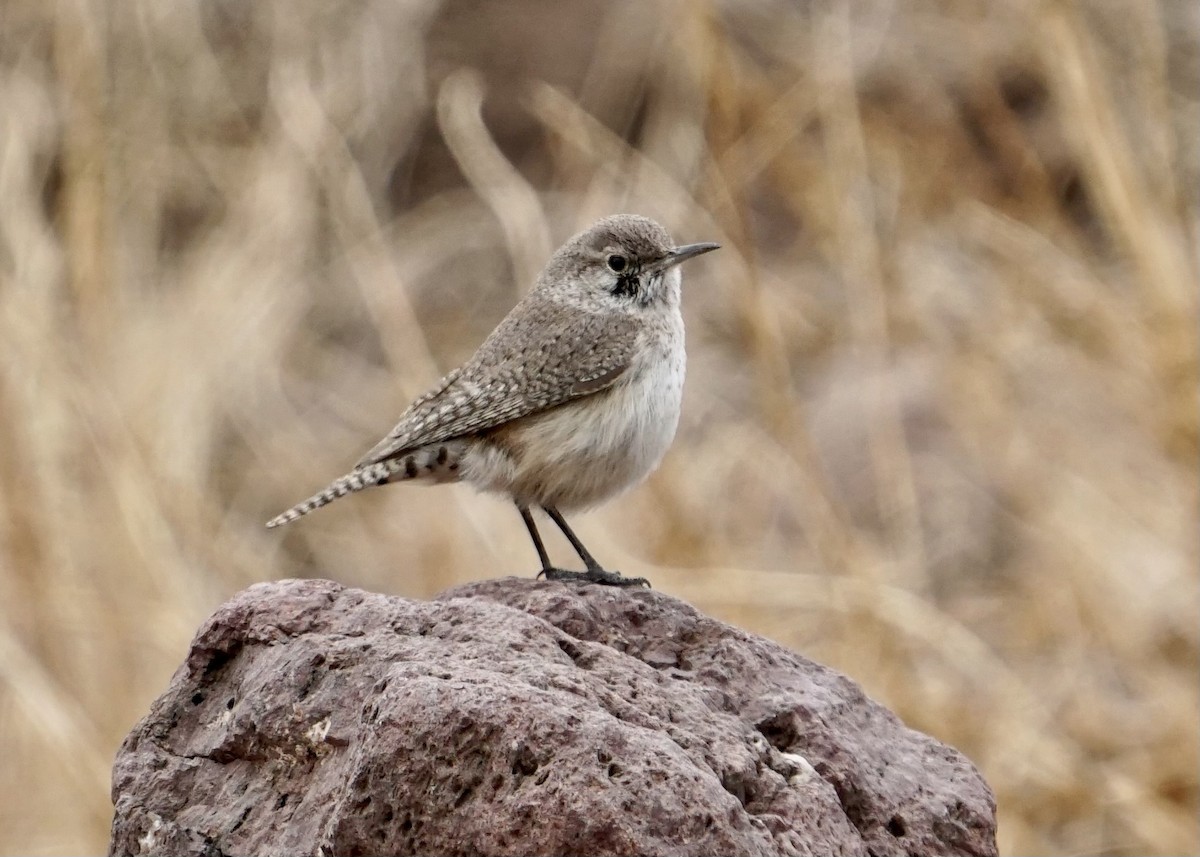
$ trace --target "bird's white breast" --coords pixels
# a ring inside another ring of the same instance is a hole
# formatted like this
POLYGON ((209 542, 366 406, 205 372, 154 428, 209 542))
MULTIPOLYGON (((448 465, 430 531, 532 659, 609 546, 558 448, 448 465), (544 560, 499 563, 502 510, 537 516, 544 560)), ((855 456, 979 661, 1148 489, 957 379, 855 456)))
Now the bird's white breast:
POLYGON ((685 367, 682 321, 677 315, 649 328, 643 349, 627 371, 611 388, 522 420, 510 428, 500 444, 480 443, 465 460, 463 478, 481 489, 509 494, 521 504, 576 509, 597 504, 641 481, 658 466, 674 438, 680 413, 685 367))

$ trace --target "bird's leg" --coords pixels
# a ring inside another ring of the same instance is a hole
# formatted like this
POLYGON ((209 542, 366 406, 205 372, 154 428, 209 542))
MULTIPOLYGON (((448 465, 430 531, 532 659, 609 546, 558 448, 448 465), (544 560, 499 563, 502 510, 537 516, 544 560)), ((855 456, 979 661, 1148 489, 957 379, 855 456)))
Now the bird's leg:
POLYGON ((606 571, 591 555, 581 541, 569 527, 561 513, 555 507, 543 507, 547 514, 559 528, 583 561, 587 570, 583 572, 572 572, 546 567, 545 561, 543 572, 549 580, 575 580, 615 586, 644 586, 649 588, 649 582, 644 578, 627 578, 616 572, 606 571))
POLYGON ((517 504, 517 506, 538 554, 542 567, 538 577, 555 570, 551 566, 548 554, 541 539, 529 508, 523 505, 517 504))

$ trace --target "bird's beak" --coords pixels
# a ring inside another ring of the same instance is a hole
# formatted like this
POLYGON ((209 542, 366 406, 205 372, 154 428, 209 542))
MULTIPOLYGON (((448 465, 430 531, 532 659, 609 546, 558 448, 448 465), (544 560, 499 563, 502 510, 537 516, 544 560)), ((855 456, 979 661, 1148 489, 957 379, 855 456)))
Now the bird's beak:
POLYGON ((666 270, 691 258, 720 248, 719 244, 708 242, 677 246, 661 259, 656 262, 652 267, 658 270, 666 270))

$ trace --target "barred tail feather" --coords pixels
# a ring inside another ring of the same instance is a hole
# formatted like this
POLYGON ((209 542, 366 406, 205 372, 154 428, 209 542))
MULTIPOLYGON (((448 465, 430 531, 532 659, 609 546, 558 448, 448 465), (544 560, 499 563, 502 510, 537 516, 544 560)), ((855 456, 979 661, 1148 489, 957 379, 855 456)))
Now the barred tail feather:
POLYGON ((326 488, 267 522, 267 528, 274 528, 295 520, 348 494, 388 482, 393 475, 404 468, 404 463, 395 459, 390 459, 351 472, 330 483, 326 488))

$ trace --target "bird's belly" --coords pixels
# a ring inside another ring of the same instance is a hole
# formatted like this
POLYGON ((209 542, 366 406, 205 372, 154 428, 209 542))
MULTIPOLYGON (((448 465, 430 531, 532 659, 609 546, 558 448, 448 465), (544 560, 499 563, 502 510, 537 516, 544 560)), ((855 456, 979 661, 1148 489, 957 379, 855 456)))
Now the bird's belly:
POLYGON ((637 378, 599 393, 512 423, 493 436, 494 443, 482 442, 465 463, 464 478, 482 489, 507 493, 523 505, 551 506, 566 510, 593 506, 641 481, 659 465, 674 436, 679 418, 683 377, 682 361, 667 360, 643 370, 637 378))

